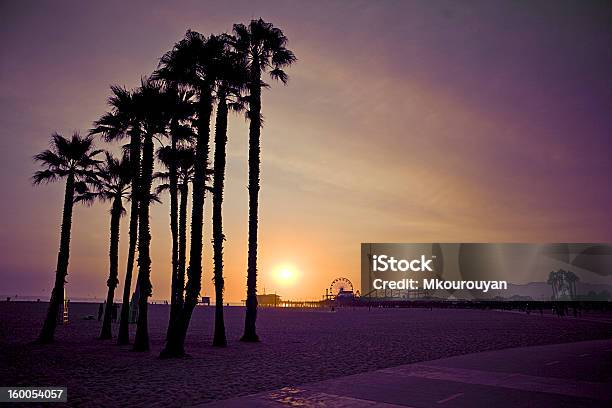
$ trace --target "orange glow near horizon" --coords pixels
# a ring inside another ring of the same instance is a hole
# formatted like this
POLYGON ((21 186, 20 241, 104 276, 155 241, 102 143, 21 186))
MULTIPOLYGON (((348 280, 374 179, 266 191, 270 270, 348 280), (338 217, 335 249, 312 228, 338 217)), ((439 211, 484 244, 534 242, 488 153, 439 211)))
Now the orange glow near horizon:
POLYGON ((299 278, 299 272, 291 265, 282 265, 277 268, 274 275, 277 283, 282 286, 292 286, 296 284, 299 278))

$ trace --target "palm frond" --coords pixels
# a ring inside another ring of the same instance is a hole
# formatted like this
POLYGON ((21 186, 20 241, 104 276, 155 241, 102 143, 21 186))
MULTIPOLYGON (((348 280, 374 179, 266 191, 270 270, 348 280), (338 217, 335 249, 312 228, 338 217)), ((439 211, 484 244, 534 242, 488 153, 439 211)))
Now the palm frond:
POLYGON ((38 154, 33 157, 34 160, 39 162, 43 165, 52 168, 59 168, 66 165, 66 161, 65 158, 61 157, 53 151, 49 150, 45 150, 38 154))
POLYGON ((49 183, 54 182, 58 179, 59 175, 55 172, 50 170, 39 170, 41 171, 36 171, 32 177, 32 182, 34 185, 45 184, 49 183))
POLYGON ((288 82, 288 76, 282 69, 278 68, 274 68, 274 69, 270 71, 269 75, 276 80, 280 80, 285 86, 288 82))
POLYGON ((165 183, 157 186, 155 192, 156 190, 156 195, 158 196, 167 191, 169 191, 170 187, 170 185, 166 183, 165 183))
POLYGON ((74 203, 78 203, 83 204, 87 206, 91 206, 97 200, 101 197, 98 193, 88 191, 81 194, 76 195, 74 199, 74 203))

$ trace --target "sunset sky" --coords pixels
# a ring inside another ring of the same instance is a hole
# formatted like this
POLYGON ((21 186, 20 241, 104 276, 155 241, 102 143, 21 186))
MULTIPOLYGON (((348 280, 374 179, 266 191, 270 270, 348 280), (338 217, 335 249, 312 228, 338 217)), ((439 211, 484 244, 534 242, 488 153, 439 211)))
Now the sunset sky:
MULTIPOLYGON (((0 295, 26 295, 47 298, 54 279, 64 184, 32 187, 29 178, 37 168, 30 157, 47 147, 50 133, 86 132, 105 110, 111 83, 134 87, 157 67, 158 58, 190 29, 206 34, 231 30, 231 24, 261 17, 283 29, 299 61, 289 71, 289 86, 275 85, 263 94, 262 187, 260 194, 259 288, 292 299, 319 299, 334 278, 345 275, 359 288, 360 242, 583 242, 612 241, 610 178, 612 174, 612 5, 595 1, 482 1, 274 1, 84 2, 0 2, 0 140, 3 158, 0 179, 4 192, 0 207, 0 295), (283 284, 277 275, 296 278, 283 284)), ((248 125, 242 116, 233 116, 229 125, 227 184, 224 207, 226 296, 233 303, 244 298, 246 275, 248 125)), ((109 205, 99 204, 75 209, 67 290, 71 297, 104 298, 108 271, 109 205)), ((153 300, 170 297, 170 239, 167 197, 152 209, 153 300)), ((205 233, 203 295, 213 295, 210 233, 210 203, 207 199, 205 233)), ((127 250, 127 220, 123 218, 120 279, 124 276, 127 250)))

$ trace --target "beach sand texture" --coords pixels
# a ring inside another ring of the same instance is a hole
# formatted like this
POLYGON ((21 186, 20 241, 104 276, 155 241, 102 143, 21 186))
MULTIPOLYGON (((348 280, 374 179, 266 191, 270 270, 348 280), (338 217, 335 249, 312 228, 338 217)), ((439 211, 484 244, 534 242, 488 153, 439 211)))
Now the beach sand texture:
POLYGON ((612 324, 603 322, 494 311, 435 309, 342 309, 332 312, 327 309, 259 309, 258 330, 263 342, 254 345, 238 342, 243 327, 244 309, 240 307, 226 307, 226 323, 229 346, 223 349, 211 348, 214 308, 198 307, 194 313, 185 347, 191 357, 177 360, 160 360, 158 356, 163 344, 169 309, 166 305, 150 305, 151 353, 132 353, 129 346, 117 346, 114 341, 98 341, 100 321, 82 319, 88 315, 97 316, 98 304, 71 304, 69 325, 58 327, 55 344, 44 346, 30 344, 37 334, 44 316, 47 303, 0 302, 0 383, 4 386, 68 386, 69 404, 76 406, 185 406, 405 364, 482 351, 513 347, 559 343, 612 337, 612 324))

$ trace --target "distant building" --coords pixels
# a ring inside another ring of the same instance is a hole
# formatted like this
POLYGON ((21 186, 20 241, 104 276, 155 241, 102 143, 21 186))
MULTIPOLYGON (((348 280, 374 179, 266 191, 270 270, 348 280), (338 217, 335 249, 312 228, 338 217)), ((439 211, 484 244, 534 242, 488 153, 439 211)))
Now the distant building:
POLYGON ((276 306, 280 305, 281 301, 281 297, 279 295, 275 294, 258 294, 257 297, 258 305, 261 306, 276 306))
POLYGON ((210 297, 208 296, 202 296, 201 301, 200 303, 204 305, 210 306, 210 297))

